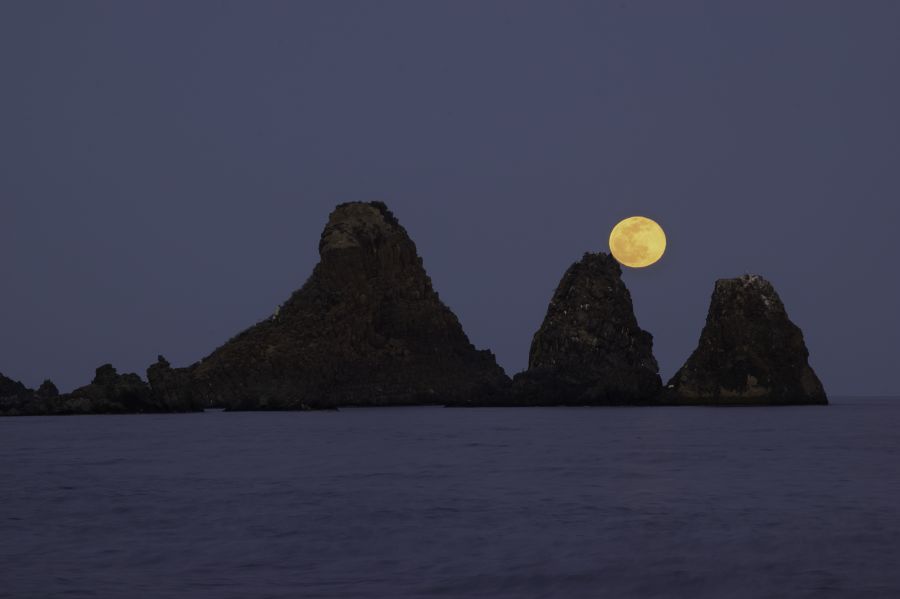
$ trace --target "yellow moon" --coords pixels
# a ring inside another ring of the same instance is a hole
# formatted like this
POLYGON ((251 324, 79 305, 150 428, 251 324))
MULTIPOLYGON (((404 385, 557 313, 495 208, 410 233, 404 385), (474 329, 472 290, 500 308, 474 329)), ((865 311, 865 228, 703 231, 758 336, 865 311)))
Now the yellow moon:
POLYGON ((620 221, 611 231, 609 239, 609 245, 612 255, 623 265, 634 268, 641 268, 651 265, 659 260, 665 252, 666 246, 666 236, 661 226, 651 219, 640 216, 633 216, 620 221))

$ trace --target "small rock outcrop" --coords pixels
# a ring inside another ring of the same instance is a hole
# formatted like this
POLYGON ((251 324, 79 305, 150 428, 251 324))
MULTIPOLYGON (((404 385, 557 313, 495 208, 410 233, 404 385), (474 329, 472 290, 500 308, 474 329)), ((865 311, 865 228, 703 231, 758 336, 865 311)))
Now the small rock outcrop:
POLYGON ((88 412, 93 413, 135 413, 160 411, 152 402, 149 386, 135 373, 119 374, 111 364, 104 364, 96 369, 94 378, 90 384, 76 389, 70 393, 62 396, 56 402, 61 412, 70 413, 88 412))
POLYGON ((789 319, 783 304, 771 283, 757 275, 745 275, 737 278, 718 280, 715 285, 705 326, 702 331, 698 345, 685 364, 668 383, 667 389, 678 403, 717 404, 827 404, 827 397, 820 381, 808 363, 808 353, 801 330, 789 319))
POLYGON ((450 403, 471 397, 489 397, 501 394, 510 382, 489 351, 478 351, 467 338, 456 316, 439 298, 407 232, 382 202, 352 203, 337 205, 324 229, 319 244, 320 261, 305 284, 268 318, 241 333, 190 369, 192 393, 208 404, 235 409, 298 409, 358 405, 364 406, 450 403))
POLYGON ((28 389, 24 384, 19 381, 13 380, 0 373, 0 399, 5 398, 15 398, 27 396, 31 394, 32 390, 28 389))
POLYGON ((56 401, 59 396, 59 391, 50 379, 44 381, 36 391, 27 387, 20 382, 12 380, 0 374, 0 415, 31 415, 60 413, 56 401))
POLYGON ((16 415, 25 413, 34 395, 34 391, 28 388, 22 383, 0 374, 0 414, 5 415, 16 415))
POLYGON ((160 410, 176 412, 203 410, 203 402, 191 392, 191 375, 188 369, 174 369, 164 357, 159 355, 156 363, 147 368, 147 380, 149 384, 151 396, 154 403, 160 410))
POLYGON ((512 393, 512 403, 531 405, 610 405, 650 403, 658 396, 661 386, 657 363, 652 352, 652 336, 637 325, 630 294, 621 278, 621 268, 615 259, 604 253, 586 253, 582 259, 569 267, 563 276, 550 302, 544 321, 534 336, 529 355, 528 369, 514 378, 512 393))
POLYGON ((60 394, 55 384, 50 380, 46 378, 35 393, 35 398, 42 400, 50 400, 59 396, 60 394))
MULTIPOLYGON (((69 393, 60 394, 55 384, 49 380, 45 380, 36 392, 26 388, 21 383, 11 382, 0 374, 0 415, 110 414, 177 412, 202 410, 202 405, 181 394, 169 394, 160 390, 159 381, 170 381, 166 367, 151 368, 158 388, 152 388, 135 373, 119 374, 111 364, 105 364, 97 368, 92 382, 69 393), (7 388, 16 392, 5 396, 7 388)), ((184 373, 170 375, 180 383, 185 383, 184 373)))

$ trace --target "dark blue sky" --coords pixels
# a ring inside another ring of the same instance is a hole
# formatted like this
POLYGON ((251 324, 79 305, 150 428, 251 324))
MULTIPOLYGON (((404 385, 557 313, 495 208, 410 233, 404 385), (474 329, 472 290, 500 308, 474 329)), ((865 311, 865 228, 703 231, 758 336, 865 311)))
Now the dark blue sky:
POLYGON ((477 346, 492 348, 510 375, 525 367, 530 341, 563 270, 585 251, 607 250, 608 230, 622 217, 641 213, 660 221, 669 236, 669 252, 655 268, 625 273, 640 324, 652 333, 664 380, 671 376, 697 344, 714 280, 754 271, 772 280, 807 339, 813 364, 831 394, 898 393, 900 211, 900 3, 894 2, 375 2, 44 2, 6 0, 0 4, 0 302, 0 372, 34 386, 50 376, 65 390, 90 381, 94 367, 105 361, 142 374, 159 353, 184 366, 274 310, 306 278, 317 260, 318 235, 334 203, 352 200, 384 199, 412 235, 437 288, 477 346))

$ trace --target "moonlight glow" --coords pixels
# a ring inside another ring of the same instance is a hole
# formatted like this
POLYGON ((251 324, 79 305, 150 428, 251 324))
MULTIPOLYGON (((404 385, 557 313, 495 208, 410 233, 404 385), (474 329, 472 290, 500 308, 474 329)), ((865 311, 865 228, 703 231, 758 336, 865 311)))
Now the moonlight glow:
POLYGON ((634 268, 646 267, 658 261, 664 253, 666 248, 666 237, 662 228, 653 220, 639 216, 633 216, 622 220, 613 228, 609 238, 609 246, 612 254, 621 264, 634 268))

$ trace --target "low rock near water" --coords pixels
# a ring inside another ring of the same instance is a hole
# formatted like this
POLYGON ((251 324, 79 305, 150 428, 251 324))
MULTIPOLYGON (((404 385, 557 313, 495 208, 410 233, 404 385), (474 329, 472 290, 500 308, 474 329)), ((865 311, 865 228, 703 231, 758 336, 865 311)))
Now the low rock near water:
POLYGON ((111 364, 104 364, 96 369, 94 377, 90 384, 78 388, 69 393, 56 398, 55 403, 60 413, 134 413, 159 411, 152 401, 149 386, 135 373, 119 374, 111 364))
POLYGON ((69 393, 60 394, 55 384, 49 380, 45 380, 36 392, 23 385, 0 375, 0 414, 9 415, 105 414, 179 412, 202 410, 202 404, 180 396, 167 394, 164 389, 152 388, 135 373, 119 374, 111 364, 104 364, 96 369, 95 375, 90 384, 78 388, 69 393))
POLYGON ((153 403, 161 410, 178 412, 202 410, 205 405, 199 395, 192 392, 191 385, 191 371, 187 369, 180 369, 172 368, 170 364, 161 354, 155 363, 147 368, 147 378, 153 403))

